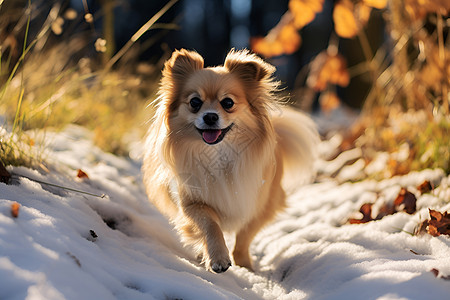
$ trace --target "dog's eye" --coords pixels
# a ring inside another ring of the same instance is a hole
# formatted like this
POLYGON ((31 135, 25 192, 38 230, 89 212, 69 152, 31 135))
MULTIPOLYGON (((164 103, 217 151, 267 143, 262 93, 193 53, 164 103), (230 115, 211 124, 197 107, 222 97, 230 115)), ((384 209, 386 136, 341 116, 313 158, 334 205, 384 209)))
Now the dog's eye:
POLYGON ((198 112, 200 109, 203 103, 203 102, 200 98, 196 97, 195 97, 190 100, 190 105, 193 111, 194 112, 198 112))
POLYGON ((220 103, 222 107, 226 110, 230 110, 234 105, 234 101, 230 98, 226 98, 224 99, 220 102, 220 103))

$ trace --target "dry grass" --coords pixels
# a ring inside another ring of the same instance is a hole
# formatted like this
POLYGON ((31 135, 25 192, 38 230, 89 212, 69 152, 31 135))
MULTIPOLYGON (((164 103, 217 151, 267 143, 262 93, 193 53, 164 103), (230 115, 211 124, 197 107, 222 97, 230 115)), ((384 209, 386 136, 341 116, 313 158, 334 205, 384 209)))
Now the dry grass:
MULTIPOLYGON (((36 166, 42 162, 42 145, 30 132, 37 130, 61 130, 68 124, 77 124, 94 131, 94 142, 104 150, 117 154, 127 155, 128 147, 130 139, 143 136, 146 122, 153 112, 146 107, 155 96, 160 67, 138 63, 134 57, 138 47, 130 48, 116 65, 105 67, 104 53, 99 52, 92 54, 92 46, 85 32, 66 36, 57 42, 51 41, 56 38, 54 24, 59 16, 53 16, 53 23, 44 23, 40 31, 33 36, 28 36, 28 26, 31 14, 38 14, 29 2, 30 11, 23 7, 20 15, 18 7, 9 7, 9 12, 14 11, 19 20, 9 21, 13 29, 4 33, 7 37, 0 40, 0 115, 3 119, 0 129, 0 158, 4 165, 17 165, 36 166), (26 44, 22 49, 21 44, 26 44)), ((0 6, 0 24, 2 16, 9 13, 0 6)), ((50 12, 47 19, 52 16, 50 12)))
MULTIPOLYGON (((450 2, 446 0, 376 0, 372 1, 352 0, 338 0, 333 2, 333 19, 335 35, 331 36, 328 48, 315 57, 310 63, 305 87, 300 88, 302 106, 308 106, 314 99, 316 92, 320 92, 319 103, 325 113, 340 106, 341 102, 335 92, 337 85, 345 87, 349 84, 349 77, 364 76, 370 88, 364 103, 361 117, 342 146, 343 150, 352 147, 362 147, 367 164, 374 159, 378 151, 389 152, 394 158, 400 149, 407 154, 401 161, 391 159, 383 176, 391 176, 425 168, 441 168, 450 173, 449 163, 450 159, 450 79, 450 2), (358 40, 364 60, 347 69, 345 60, 340 55, 338 45, 341 39, 353 39, 358 40), (378 15, 384 17, 387 37, 384 45, 377 49, 372 49, 370 32, 375 33, 370 27, 370 19, 378 15)), ((301 39, 299 30, 312 21, 323 8, 323 1, 289 0, 289 9, 277 25, 263 38, 254 37, 252 45, 254 50, 267 57, 293 53, 301 46, 301 39)))
POLYGON ((127 147, 123 140, 126 135, 141 127, 146 120, 146 104, 154 95, 157 79, 153 75, 132 73, 124 68, 104 73, 100 70, 94 71, 88 58, 81 59, 79 63, 67 68, 64 60, 67 54, 67 45, 58 45, 46 53, 30 56, 21 72, 15 76, 6 90, 0 109, 1 113, 11 119, 17 115, 17 100, 20 96, 22 85, 26 87, 17 116, 19 120, 20 128, 24 131, 37 128, 47 128, 51 127, 58 130, 71 123, 82 125, 95 132, 95 143, 105 150, 118 154, 126 154, 127 147), (45 59, 52 56, 51 60, 45 59))

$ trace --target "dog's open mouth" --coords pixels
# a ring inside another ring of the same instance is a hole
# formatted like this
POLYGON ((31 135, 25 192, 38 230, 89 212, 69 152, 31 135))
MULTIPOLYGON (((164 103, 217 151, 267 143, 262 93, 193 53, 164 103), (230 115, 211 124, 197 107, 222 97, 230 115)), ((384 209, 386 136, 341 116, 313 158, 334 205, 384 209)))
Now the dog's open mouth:
POLYGON ((196 128, 202 136, 203 141, 208 144, 213 145, 218 143, 222 141, 225 136, 232 127, 234 123, 231 124, 231 125, 223 129, 202 129, 196 128))

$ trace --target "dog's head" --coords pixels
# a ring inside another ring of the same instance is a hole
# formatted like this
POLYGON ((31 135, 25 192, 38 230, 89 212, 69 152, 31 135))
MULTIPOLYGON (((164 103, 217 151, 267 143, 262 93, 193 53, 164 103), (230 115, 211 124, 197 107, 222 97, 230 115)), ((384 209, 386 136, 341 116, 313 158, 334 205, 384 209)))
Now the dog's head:
POLYGON ((232 50, 227 56, 223 66, 205 68, 203 59, 198 53, 182 49, 173 53, 171 57, 165 64, 160 88, 160 92, 166 117, 166 123, 170 133, 180 139, 186 139, 203 142, 210 145, 218 144, 224 140, 234 143, 235 139, 239 137, 239 133, 252 134, 256 136, 264 134, 268 120, 267 104, 276 85, 272 77, 275 68, 247 50, 239 51, 232 50))

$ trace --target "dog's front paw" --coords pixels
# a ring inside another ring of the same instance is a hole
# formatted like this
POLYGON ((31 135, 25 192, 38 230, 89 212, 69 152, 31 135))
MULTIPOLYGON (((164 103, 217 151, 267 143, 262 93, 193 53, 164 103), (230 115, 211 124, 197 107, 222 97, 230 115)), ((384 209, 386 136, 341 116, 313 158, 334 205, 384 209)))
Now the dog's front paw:
POLYGON ((209 265, 210 269, 216 273, 222 273, 226 271, 232 264, 231 265, 231 260, 228 258, 224 259, 218 260, 211 260, 209 265))
POLYGON ((217 273, 222 273, 226 271, 232 265, 231 260, 227 252, 225 252, 220 255, 216 254, 217 255, 211 255, 211 256, 206 253, 203 254, 203 262, 207 270, 217 273))

